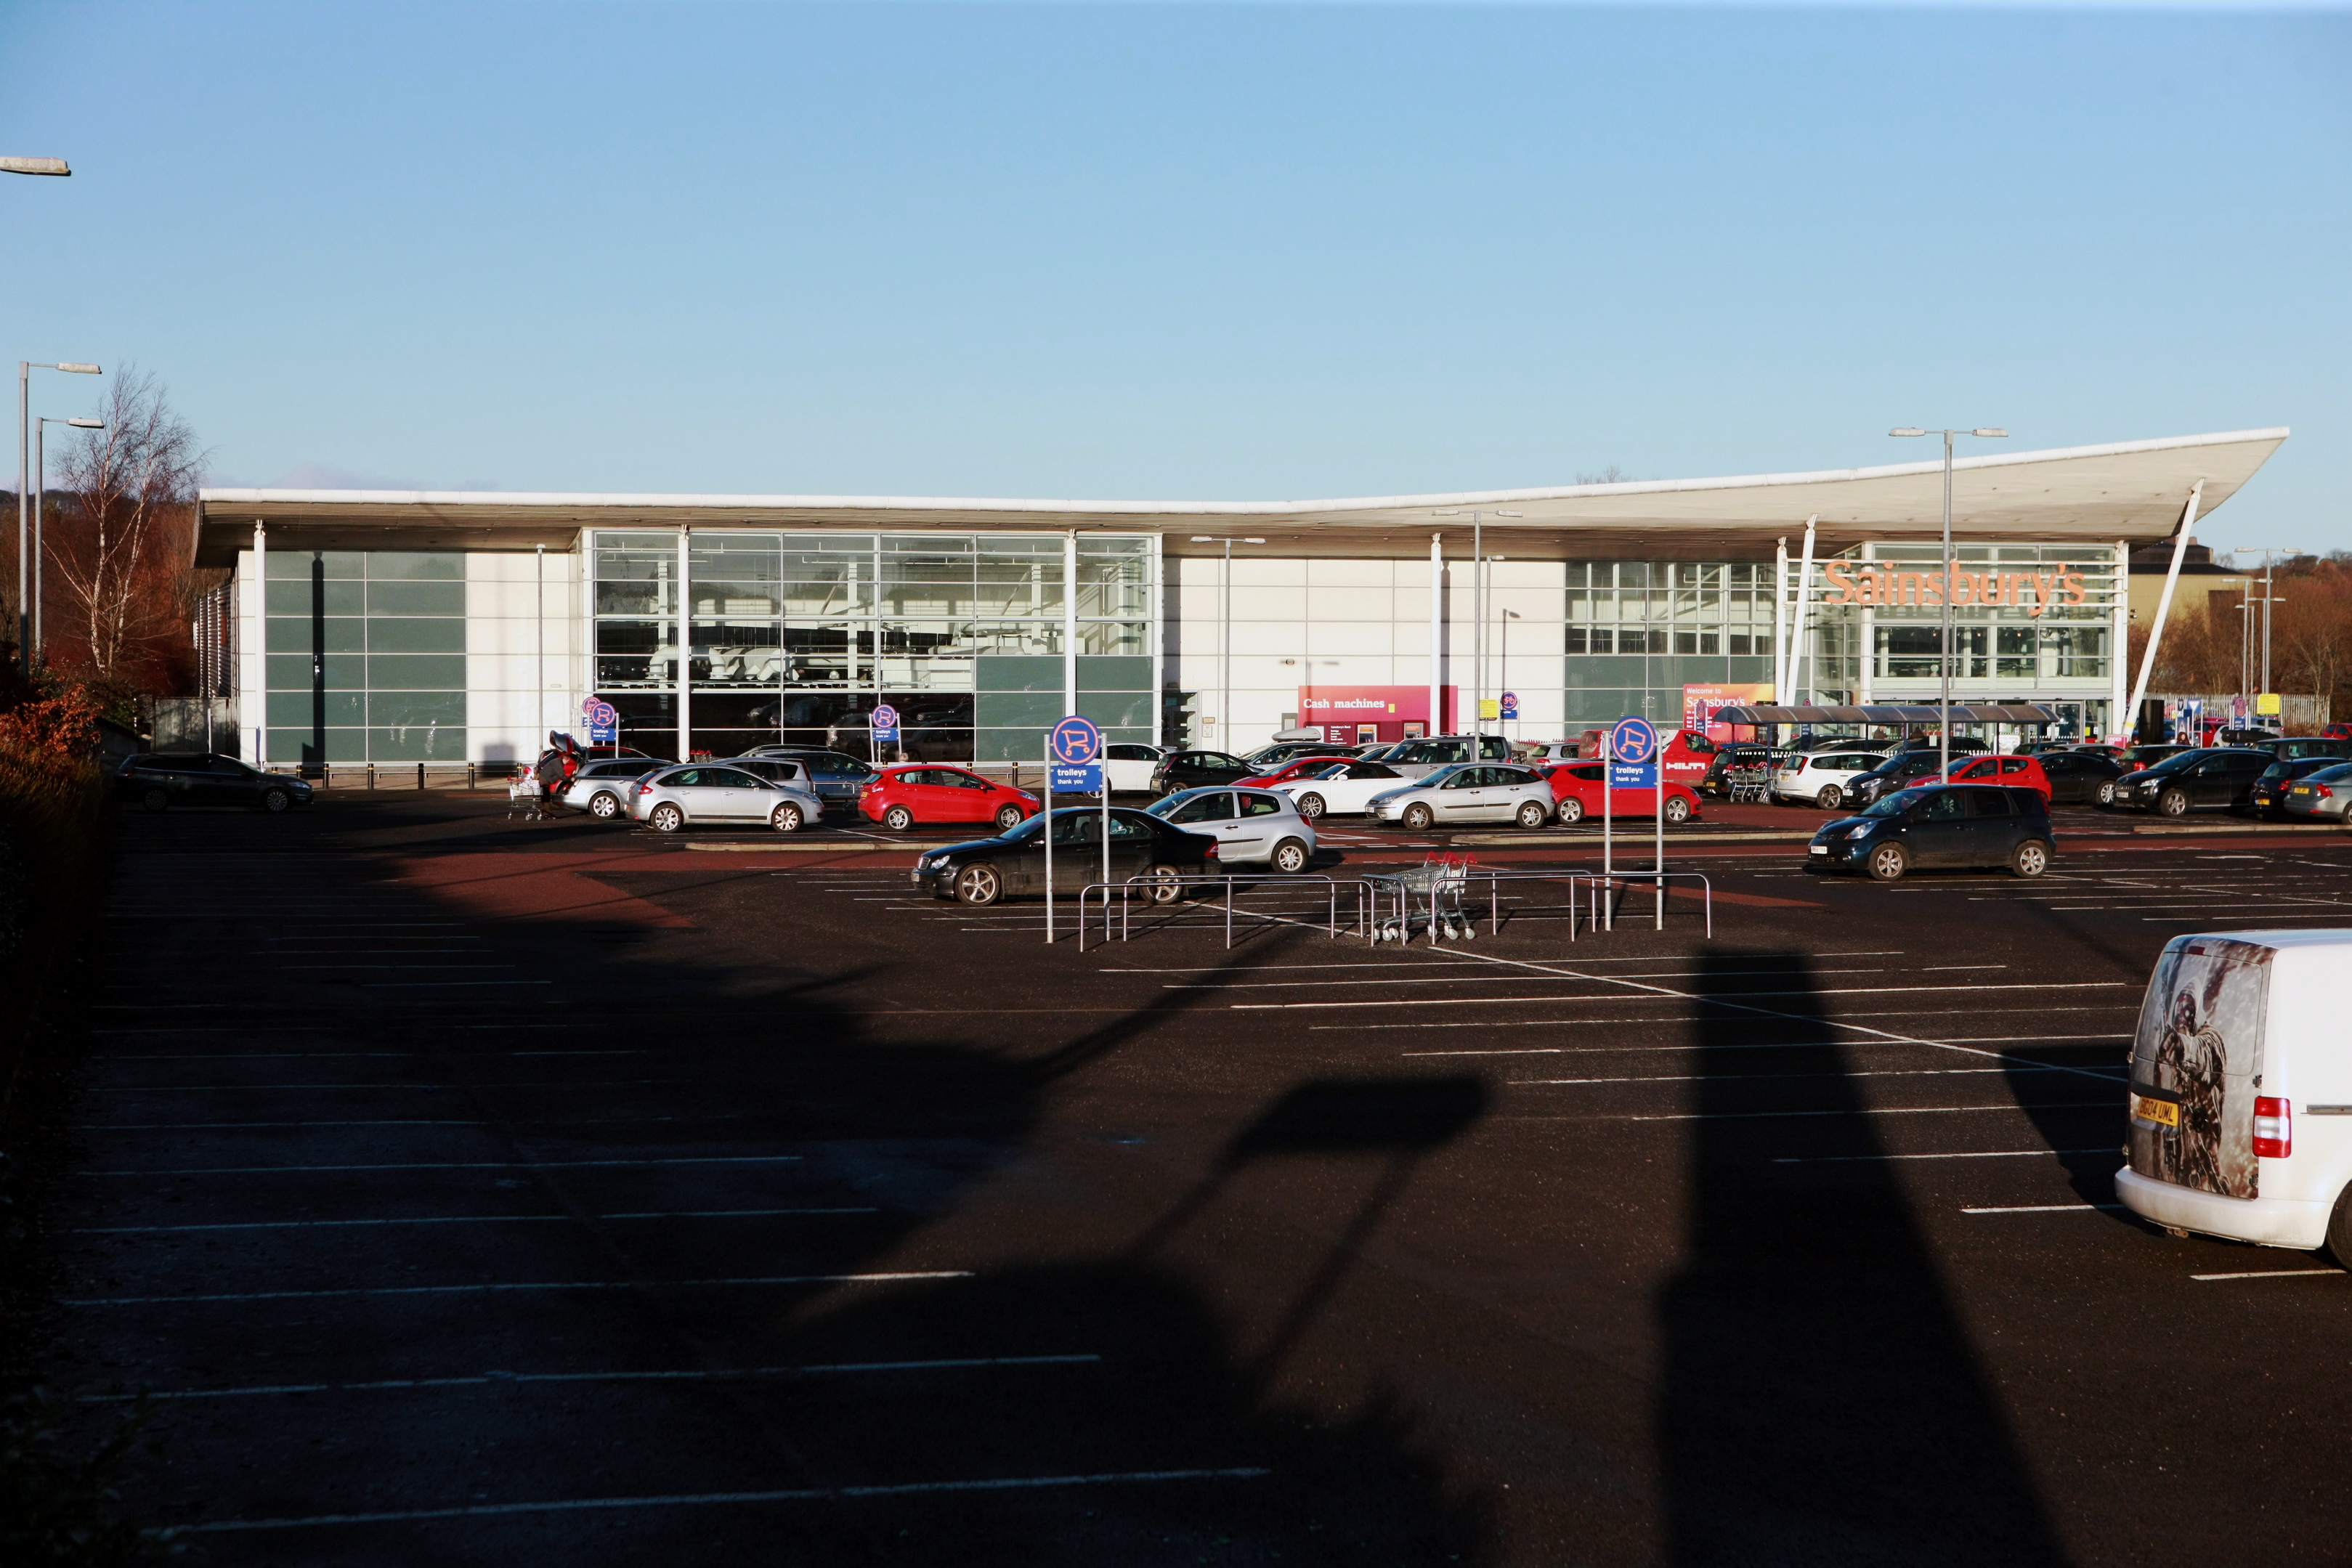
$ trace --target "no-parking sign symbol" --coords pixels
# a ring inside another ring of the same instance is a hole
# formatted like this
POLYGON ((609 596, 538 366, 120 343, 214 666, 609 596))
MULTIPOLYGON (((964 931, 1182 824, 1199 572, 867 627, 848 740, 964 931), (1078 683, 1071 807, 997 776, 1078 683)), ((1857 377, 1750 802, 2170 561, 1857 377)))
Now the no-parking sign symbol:
POLYGON ((617 744, 618 714, 613 705, 602 699, 590 696, 582 703, 583 715, 590 730, 590 745, 617 744))

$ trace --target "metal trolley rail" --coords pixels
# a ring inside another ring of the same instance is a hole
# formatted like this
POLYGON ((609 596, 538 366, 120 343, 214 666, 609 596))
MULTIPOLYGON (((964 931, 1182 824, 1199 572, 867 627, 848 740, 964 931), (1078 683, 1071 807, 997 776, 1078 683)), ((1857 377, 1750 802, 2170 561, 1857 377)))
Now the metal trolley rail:
MULTIPOLYGON (((1232 947, 1236 900, 1255 894, 1281 894, 1319 891, 1325 894, 1325 933, 1335 938, 1344 934, 1369 937, 1380 904, 1370 879, 1314 875, 1243 875, 1168 878, 1142 874, 1119 883, 1088 884, 1079 894, 1078 945, 1081 953, 1086 949, 1089 901, 1101 894, 1101 942, 1112 940, 1111 908, 1114 894, 1119 904, 1118 940, 1130 940, 1133 905, 1140 898, 1150 908, 1181 906, 1196 890, 1216 890, 1221 895, 1225 947, 1232 947), (1343 925, 1341 890, 1353 892, 1353 908, 1343 925)), ((1279 912, 1242 908, 1244 917, 1299 924, 1294 915, 1279 912)))

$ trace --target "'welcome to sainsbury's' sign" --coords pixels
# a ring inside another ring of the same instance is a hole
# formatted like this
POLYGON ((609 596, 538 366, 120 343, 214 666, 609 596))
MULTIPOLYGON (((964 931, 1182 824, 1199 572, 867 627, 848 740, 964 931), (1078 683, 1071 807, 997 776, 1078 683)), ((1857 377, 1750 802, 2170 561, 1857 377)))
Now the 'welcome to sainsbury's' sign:
POLYGON ((1945 571, 1906 570, 1896 563, 1848 571, 1840 562, 1824 562, 1827 589, 1823 602, 1839 605, 1941 607, 1948 580, 1952 605, 2027 608, 2031 616, 2040 617, 2048 607, 2087 604, 2089 596, 2080 568, 2062 564, 2029 571, 1970 570, 1953 561, 1945 571))

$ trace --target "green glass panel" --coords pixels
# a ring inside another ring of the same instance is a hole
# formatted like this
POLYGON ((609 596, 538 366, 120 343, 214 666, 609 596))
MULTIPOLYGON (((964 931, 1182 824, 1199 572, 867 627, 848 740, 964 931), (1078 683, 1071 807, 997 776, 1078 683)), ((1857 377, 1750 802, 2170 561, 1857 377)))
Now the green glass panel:
POLYGON ((1081 653, 1076 661, 1078 687, 1083 691, 1150 691, 1153 685, 1152 660, 1149 656, 1088 655, 1081 653))
POLYGON ((273 549, 267 551, 267 579, 272 582, 287 580, 309 580, 311 577, 314 559, 322 559, 328 579, 358 580, 364 576, 364 557, 361 552, 344 551, 314 552, 310 550, 273 549))
POLYGON ((993 693, 982 691, 975 695, 975 723, 982 727, 1038 726, 1049 727, 1064 716, 1061 693, 993 693))
POLYGON ((367 584, 367 609, 370 615, 424 615, 464 617, 466 611, 466 590, 463 581, 372 581, 367 584))
POLYGON ((458 553, 381 551, 368 553, 365 572, 370 580, 450 580, 462 582, 465 577, 464 558, 458 553))
POLYGON ((466 651, 467 622, 460 619, 417 617, 375 617, 366 622, 368 651, 374 653, 462 653, 466 651))
POLYGON ((1080 692, 1076 712, 1107 729, 1112 727, 1149 727, 1156 701, 1155 694, 1148 692, 1104 693, 1080 692))
POLYGON ((1568 657, 1566 661, 1565 685, 1571 688, 1640 687, 1643 682, 1643 660, 1639 657, 1591 655, 1568 657))
MULTIPOLYGON (((267 690, 273 691, 310 691, 312 685, 311 657, 306 653, 270 653, 266 658, 267 690)), ((361 691, 367 685, 364 656, 355 653, 328 653, 324 661, 325 684, 330 690, 361 691)))
MULTIPOLYGON (((270 727, 307 728, 312 720, 312 695, 307 691, 272 692, 267 695, 267 722, 270 727)), ((357 691, 337 691, 325 694, 325 715, 328 725, 334 727, 357 727, 367 722, 367 695, 357 691)))
POLYGON ((323 585, 323 592, 318 592, 307 571, 295 580, 270 580, 266 587, 267 610, 269 616, 308 616, 313 612, 314 593, 322 603, 325 614, 357 616, 364 612, 364 584, 352 580, 328 580, 323 585))
POLYGON ((370 759, 378 763, 429 761, 443 762, 466 760, 467 731, 462 724, 455 726, 415 726, 370 728, 366 734, 370 759))
POLYGON ((1763 656, 1731 656, 1727 661, 1729 681, 1738 683, 1754 683, 1769 681, 1773 660, 1768 654, 1763 656))
POLYGON ((299 764, 322 761, 341 763, 366 761, 367 731, 358 728, 330 728, 326 733, 326 750, 324 758, 316 757, 311 750, 312 731, 307 727, 281 729, 273 727, 265 731, 267 761, 283 764, 299 764))
POLYGON ((974 733, 973 760, 977 762, 1021 762, 1042 766, 1048 730, 1045 727, 1019 728, 977 729, 974 733))
POLYGON ((982 654, 975 657, 975 686, 981 692, 1051 692, 1059 695, 1065 688, 1066 664, 1060 657, 982 654))
MULTIPOLYGON (((267 652, 273 653, 297 653, 307 655, 313 650, 313 622, 309 617, 272 616, 267 622, 267 652)), ((324 651, 331 653, 356 653, 363 651, 365 622, 356 616, 330 616, 324 620, 324 651)))
POLYGON ((373 690, 403 689, 463 689, 467 682, 467 664, 463 655, 430 654, 370 654, 367 659, 367 685, 373 690))
POLYGON ((368 721, 375 729, 436 725, 443 727, 462 727, 467 719, 467 694, 462 691, 433 692, 378 690, 368 694, 368 721))

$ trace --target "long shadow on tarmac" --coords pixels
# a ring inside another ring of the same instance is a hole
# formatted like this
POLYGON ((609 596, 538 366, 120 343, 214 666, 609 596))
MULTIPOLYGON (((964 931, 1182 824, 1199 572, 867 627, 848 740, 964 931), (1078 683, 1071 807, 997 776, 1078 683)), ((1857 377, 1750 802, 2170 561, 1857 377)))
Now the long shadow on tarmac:
POLYGON ((1755 992, 1754 970, 1785 966, 1790 992, 1772 1004, 1787 1021, 1727 1004, 1705 1009, 1696 1027, 1700 1081, 1691 1103, 1687 1262, 1661 1300, 1665 1363, 1660 1426, 1673 1562, 1683 1564, 2043 1563, 2063 1561, 2045 1513, 1912 1212, 1867 1116, 1864 1093, 1829 1029, 1801 953, 1714 951, 1702 958, 1701 993, 1755 992), (1768 1162, 1773 1155, 1803 1152, 1864 1156, 1809 1170, 1835 1174, 1781 1176, 1768 1162), (1818 1075, 1780 1086, 1751 1076, 1762 1072, 1818 1075), (1778 1040, 1795 1048, 1746 1052, 1738 1047, 1778 1040), (1759 1117, 1774 1109, 1832 1113, 1759 1117))
MULTIPOLYGON (((303 1030, 303 1049, 418 1050, 453 1115, 488 1131, 447 1157, 511 1159, 515 1201, 570 1217, 492 1244, 462 1226, 350 1247, 330 1229, 274 1232, 237 1255, 150 1256, 126 1294, 485 1280, 597 1281, 595 1290, 405 1307, 367 1299, 242 1309, 121 1308, 69 1326, 132 1387, 259 1382, 335 1385, 328 1392, 177 1406, 162 1425, 167 1465, 133 1488, 169 1523, 480 1508, 461 1521, 364 1520, 199 1537, 211 1561, 551 1564, 735 1562, 1072 1564, 1484 1562, 1491 1535, 1481 1503, 1446 1491, 1440 1462, 1393 1404, 1336 1420, 1267 1396, 1273 1364, 1323 1303, 1417 1161, 1468 1127, 1485 1105, 1475 1082, 1309 1084, 1275 1101, 1235 1134, 1223 1167, 1328 1154, 1378 1158, 1382 1175, 1323 1257, 1307 1258, 1273 1336, 1249 1335, 1175 1268, 1117 1243, 1093 1249, 1039 1229, 964 1279, 822 1291, 709 1285, 715 1280, 950 1268, 959 1241, 942 1228, 1027 1152, 1060 1075, 1151 1026, 1149 1018, 1076 1033, 1046 1071, 943 1031, 920 1044, 873 1037, 836 981, 856 960, 813 952, 793 975, 730 959, 616 956, 594 930, 485 918, 415 886, 383 883, 320 831, 285 875, 491 932, 523 976, 596 976, 595 1004, 572 1010, 362 1001, 392 993, 256 971, 240 985, 205 942, 240 935, 236 911, 141 954, 125 979, 158 995, 203 987, 244 1030, 303 1030), (613 1155, 720 1162, 769 1150, 803 1154, 806 1194, 737 1177, 589 1176, 572 1165, 613 1155), (836 1201, 856 1193, 878 1207, 872 1217, 754 1222, 693 1216, 759 1203, 836 1201), (530 1376, 675 1369, 681 1381, 547 1385, 530 1376), (386 1392, 379 1380, 462 1377, 497 1368, 489 1385, 386 1392), (1072 1364, 1010 1370, 1000 1359, 1060 1355, 1072 1364), (656 1228, 614 1210, 685 1211, 656 1228), (971 1361, 929 1373, 845 1370, 971 1361), (642 1058, 544 1053, 635 1049, 642 1058), (603 1510, 595 1499, 673 1500, 603 1510)), ((342 1143, 265 1150, 189 1138, 171 1156, 182 1166, 414 1158, 396 1134, 350 1122, 342 1143)), ((311 1216, 425 1213, 478 1191, 362 1185, 265 1196, 311 1216)), ((137 894, 169 901, 190 873, 163 868, 137 894)), ((174 1220, 202 1221, 216 1189, 194 1183, 174 1220)), ((181 838, 250 840, 245 825, 184 825, 181 838)))

